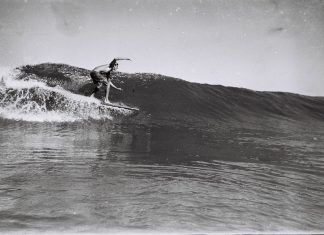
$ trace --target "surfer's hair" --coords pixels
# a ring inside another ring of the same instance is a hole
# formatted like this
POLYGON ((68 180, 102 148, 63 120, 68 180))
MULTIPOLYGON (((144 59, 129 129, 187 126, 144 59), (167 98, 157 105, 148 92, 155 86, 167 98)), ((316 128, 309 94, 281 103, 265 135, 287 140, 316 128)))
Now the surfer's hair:
POLYGON ((117 60, 115 59, 114 59, 110 62, 109 67, 110 68, 114 68, 112 67, 118 66, 117 60))

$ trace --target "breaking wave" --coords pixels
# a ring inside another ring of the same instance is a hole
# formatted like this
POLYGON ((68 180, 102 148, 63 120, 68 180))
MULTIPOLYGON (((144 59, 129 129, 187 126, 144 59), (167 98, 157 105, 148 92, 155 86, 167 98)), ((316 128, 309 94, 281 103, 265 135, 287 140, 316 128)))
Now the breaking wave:
POLYGON ((36 80, 31 77, 26 77, 23 79, 17 79, 21 73, 16 70, 8 71, 8 69, 2 71, 0 86, 0 117, 7 119, 28 121, 35 122, 70 122, 94 119, 95 120, 107 119, 111 120, 119 115, 128 115, 130 111, 122 110, 115 108, 108 108, 102 105, 98 99, 77 94, 68 91, 59 86, 52 87, 41 81, 36 80))

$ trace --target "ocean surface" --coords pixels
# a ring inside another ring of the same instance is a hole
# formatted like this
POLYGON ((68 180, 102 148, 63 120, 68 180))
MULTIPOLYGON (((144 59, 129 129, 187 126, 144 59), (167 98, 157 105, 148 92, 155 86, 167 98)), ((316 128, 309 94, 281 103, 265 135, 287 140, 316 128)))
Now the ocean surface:
POLYGON ((195 83, 155 74, 131 74, 119 73, 114 83, 124 91, 111 90, 111 102, 139 108, 139 113, 103 106, 98 99, 88 97, 93 89, 88 70, 62 64, 41 64, 24 66, 9 72, 3 72, 0 82, 0 232, 144 232, 210 233, 215 232, 324 232, 324 98, 277 92, 259 92, 246 89, 195 83))

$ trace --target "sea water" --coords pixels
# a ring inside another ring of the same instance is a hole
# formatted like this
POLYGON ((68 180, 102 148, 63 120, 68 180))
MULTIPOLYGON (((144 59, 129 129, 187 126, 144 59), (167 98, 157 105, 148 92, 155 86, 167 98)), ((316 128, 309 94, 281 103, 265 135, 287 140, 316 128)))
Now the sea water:
MULTIPOLYGON (((319 232, 324 230, 324 157, 324 125, 319 120, 307 123, 281 118, 264 120, 262 125, 235 124, 224 123, 205 126, 188 124, 176 121, 134 122, 137 117, 116 121, 114 115, 101 118, 79 116, 60 107, 58 110, 50 110, 23 109, 24 105, 12 106, 4 105, 0 114, 0 232, 111 232, 167 232, 190 233, 207 232, 319 232)), ((39 92, 46 96, 51 88, 43 88, 38 85, 39 92)), ((74 95, 64 95, 72 105, 76 105, 74 95)), ((87 98, 81 98, 81 109, 88 102, 87 98)), ((16 95, 14 101, 20 101, 22 96, 16 95)), ((28 89, 20 83, 18 89, 28 89)))

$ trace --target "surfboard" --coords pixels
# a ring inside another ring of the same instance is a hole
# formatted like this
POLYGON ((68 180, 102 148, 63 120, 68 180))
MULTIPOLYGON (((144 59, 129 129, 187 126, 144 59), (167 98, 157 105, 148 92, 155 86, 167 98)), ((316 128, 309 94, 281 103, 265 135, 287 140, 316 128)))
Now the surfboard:
POLYGON ((131 107, 120 105, 108 103, 101 102, 103 103, 101 104, 109 107, 113 107, 120 108, 133 111, 139 112, 139 109, 131 107))

